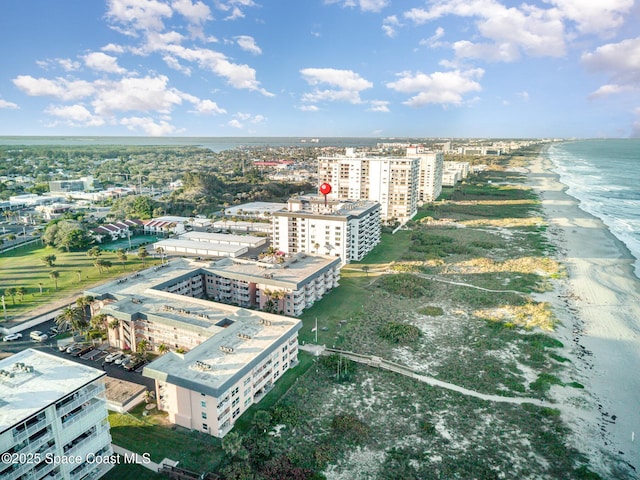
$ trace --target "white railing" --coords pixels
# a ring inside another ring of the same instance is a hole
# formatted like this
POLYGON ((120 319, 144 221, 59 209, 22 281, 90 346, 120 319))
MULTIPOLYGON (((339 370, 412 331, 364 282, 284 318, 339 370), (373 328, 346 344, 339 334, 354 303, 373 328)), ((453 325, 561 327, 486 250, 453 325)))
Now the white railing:
POLYGON ((63 405, 57 409, 58 416, 63 416, 89 400, 94 397, 105 391, 105 385, 101 383, 89 385, 85 390, 83 390, 77 393, 78 396, 72 401, 63 405))

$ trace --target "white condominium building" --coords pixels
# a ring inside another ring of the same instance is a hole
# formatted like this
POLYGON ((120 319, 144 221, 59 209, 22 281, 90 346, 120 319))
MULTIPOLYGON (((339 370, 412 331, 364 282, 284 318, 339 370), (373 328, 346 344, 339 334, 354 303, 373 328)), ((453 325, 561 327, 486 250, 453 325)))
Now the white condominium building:
POLYGON ((288 209, 272 213, 273 229, 272 247, 280 251, 291 254, 300 252, 315 253, 340 257, 343 264, 361 260, 380 242, 381 229, 380 220, 380 204, 373 201, 346 201, 328 200, 325 206, 325 198, 319 195, 308 195, 291 198, 288 203, 288 209))
POLYGON ((419 158, 420 163, 419 170, 419 182, 418 180, 419 201, 425 203, 435 201, 440 195, 442 191, 442 182, 443 172, 444 158, 443 152, 437 151, 430 151, 418 146, 412 146, 407 148, 407 157, 415 158, 419 158))
POLYGON ((465 179, 468 177, 470 169, 470 163, 468 162, 445 161, 442 167, 446 170, 451 170, 460 172, 460 178, 465 179))
POLYGON ((104 376, 104 372, 75 362, 33 349, 27 349, 0 361, 0 449, 3 461, 0 465, 0 478, 7 480, 29 479, 63 480, 97 479, 109 470, 113 461, 106 402, 102 395, 105 388, 100 378, 104 376))
POLYGON ((418 194, 418 180, 420 165, 419 158, 403 157, 370 157, 355 152, 353 148, 347 148, 345 155, 318 158, 318 180, 320 184, 325 182, 330 184, 333 190, 329 197, 335 199, 370 200, 380 203, 380 215, 383 220, 389 220, 394 218, 404 223, 414 216, 417 212, 418 194))

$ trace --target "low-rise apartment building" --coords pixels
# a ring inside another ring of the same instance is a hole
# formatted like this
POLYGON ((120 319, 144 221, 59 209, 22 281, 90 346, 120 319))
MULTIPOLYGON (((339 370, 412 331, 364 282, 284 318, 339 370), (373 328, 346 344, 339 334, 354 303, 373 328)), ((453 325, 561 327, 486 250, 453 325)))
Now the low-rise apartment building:
POLYGON ((105 387, 101 380, 105 372, 37 350, 26 349, 0 361, 0 452, 4 461, 0 465, 0 478, 7 480, 29 479, 64 480, 98 479, 111 468, 110 458, 113 454, 107 414, 106 401, 103 397, 105 387))
POLYGON ((260 261, 254 261, 242 259, 224 259, 216 262, 206 269, 207 273, 205 278, 207 295, 214 300, 246 307, 265 309, 296 317, 300 316, 306 308, 310 307, 328 292, 339 285, 341 259, 333 257, 299 253, 291 256, 275 255, 271 258, 260 261))
POLYGON ((297 334, 302 324, 298 319, 243 310, 236 315, 227 317, 228 323, 218 327, 218 331, 198 346, 184 354, 169 352, 146 366, 142 375, 156 380, 158 408, 168 413, 169 421, 187 428, 203 432, 221 438, 230 430, 241 415, 253 404, 259 402, 285 372, 297 364, 298 345, 297 334))
POLYGON ((277 250, 290 254, 295 254, 300 252, 329 255, 341 258, 343 264, 361 260, 381 241, 380 203, 365 200, 353 201, 326 200, 321 195, 306 195, 290 198, 287 209, 272 213, 273 225, 272 246, 277 250))

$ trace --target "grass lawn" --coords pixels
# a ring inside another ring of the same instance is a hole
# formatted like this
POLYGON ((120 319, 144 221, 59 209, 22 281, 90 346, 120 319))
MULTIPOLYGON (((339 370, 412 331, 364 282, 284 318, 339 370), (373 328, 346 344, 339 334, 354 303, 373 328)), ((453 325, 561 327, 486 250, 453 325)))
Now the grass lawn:
MULTIPOLYGON (((123 266, 114 253, 104 251, 100 258, 110 261, 113 266, 109 269, 101 272, 93 265, 94 260, 84 252, 66 252, 50 247, 31 245, 0 255, 0 293, 4 294, 8 319, 14 319, 27 314, 31 311, 71 295, 79 294, 88 287, 143 268, 141 260, 131 254, 123 266), (25 293, 22 297, 15 295, 13 299, 4 292, 10 287, 24 287, 25 293), (56 261, 54 267, 49 267, 40 260, 47 255, 56 255, 56 261), (60 274, 56 281, 49 275, 54 270, 60 274)), ((146 260, 147 267, 159 262, 150 256, 146 260)))
POLYGON ((102 477, 103 480, 160 480, 168 478, 154 472, 138 464, 118 464, 102 477))
POLYGON ((140 414, 144 404, 128 414, 109 412, 109 419, 113 443, 139 454, 149 453, 152 461, 159 463, 165 458, 179 461, 184 468, 196 471, 213 471, 219 463, 223 455, 220 440, 214 437, 168 424, 164 421, 165 415, 159 412, 143 418, 140 414))

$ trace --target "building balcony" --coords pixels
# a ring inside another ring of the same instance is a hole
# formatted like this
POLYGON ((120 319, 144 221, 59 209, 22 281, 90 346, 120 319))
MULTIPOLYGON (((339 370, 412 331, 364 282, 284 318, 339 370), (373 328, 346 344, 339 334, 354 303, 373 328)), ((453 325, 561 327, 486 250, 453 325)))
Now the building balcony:
POLYGON ((20 443, 39 431, 43 429, 47 425, 47 421, 45 416, 36 423, 24 429, 18 429, 14 430, 13 434, 14 444, 20 443))
POLYGON ((102 393, 105 391, 105 385, 102 383, 96 383, 90 385, 59 403, 56 407, 57 414, 61 417, 65 415, 84 403, 102 393))

